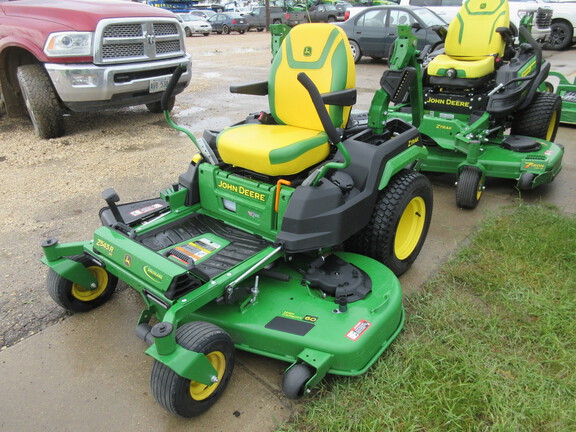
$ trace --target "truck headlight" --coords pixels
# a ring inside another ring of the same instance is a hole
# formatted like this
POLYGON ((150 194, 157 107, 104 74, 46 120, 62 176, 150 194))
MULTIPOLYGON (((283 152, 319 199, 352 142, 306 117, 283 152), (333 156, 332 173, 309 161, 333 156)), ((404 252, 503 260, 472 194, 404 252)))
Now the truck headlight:
POLYGON ((69 57, 92 56, 92 40, 93 34, 90 32, 60 32, 50 34, 45 44, 44 51, 47 56, 54 57, 69 57))

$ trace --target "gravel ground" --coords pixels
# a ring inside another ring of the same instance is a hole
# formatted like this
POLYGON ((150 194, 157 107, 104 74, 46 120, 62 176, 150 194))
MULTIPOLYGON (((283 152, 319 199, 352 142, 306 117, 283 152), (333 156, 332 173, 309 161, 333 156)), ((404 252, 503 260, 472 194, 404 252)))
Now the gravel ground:
MULTIPOLYGON (((106 204, 101 198, 101 191, 113 186, 125 202, 158 196, 159 191, 177 180, 196 151, 188 138, 169 128, 161 114, 150 114, 143 105, 132 108, 85 114, 73 114, 66 119, 67 135, 61 138, 42 141, 36 137, 27 118, 15 119, 0 115, 0 183, 4 186, 4 202, 0 209, 0 273, 2 284, 0 291, 0 347, 10 346, 66 316, 65 312, 52 301, 45 288, 46 267, 39 262, 42 252, 39 243, 47 237, 56 237, 64 242, 86 240, 99 225, 98 210, 106 204)), ((193 79, 185 92, 178 96, 173 114, 176 122, 191 128, 198 136, 204 128, 219 129, 244 118, 248 112, 267 108, 267 100, 263 98, 228 94, 230 84, 266 79, 270 61, 269 34, 253 32, 246 34, 199 36, 187 38, 187 48, 193 59, 193 79)))

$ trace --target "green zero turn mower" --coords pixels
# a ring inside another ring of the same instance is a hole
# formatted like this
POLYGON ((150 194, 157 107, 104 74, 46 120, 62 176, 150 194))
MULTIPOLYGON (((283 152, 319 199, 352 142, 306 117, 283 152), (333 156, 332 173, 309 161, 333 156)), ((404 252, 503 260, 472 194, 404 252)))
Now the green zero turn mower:
POLYGON ((544 83, 544 91, 554 91, 562 100, 562 111, 560 119, 560 123, 576 124, 576 78, 573 78, 572 82, 565 76, 559 72, 551 71, 548 77, 556 77, 558 81, 556 86, 549 82, 544 83))
POLYGON ((401 25, 390 63, 381 80, 382 87, 374 96, 381 102, 372 104, 369 126, 376 131, 392 118, 402 119, 418 127, 428 150, 428 156, 416 164, 415 169, 426 172, 450 173, 457 175, 456 204, 463 208, 476 208, 482 193, 486 176, 516 180, 519 190, 528 190, 552 181, 562 168, 563 147, 552 142, 555 138, 561 114, 562 99, 554 93, 538 91, 538 87, 544 83, 550 69, 550 63, 543 59, 541 49, 524 26, 520 27, 518 36, 510 27, 507 0, 470 0, 464 3, 457 16, 444 33, 445 39, 443 52, 430 53, 417 51, 411 27, 401 25), (515 44, 515 36, 519 37, 519 43, 515 44))
MULTIPOLYGON (((151 374, 152 393, 159 404, 172 413, 189 418, 205 411, 219 398, 231 378, 236 348, 288 362, 281 387, 289 398, 298 398, 311 390, 327 373, 352 376, 364 373, 397 336, 404 323, 401 287, 397 276, 406 271, 420 252, 428 230, 432 211, 432 187, 425 176, 405 168, 427 157, 418 130, 401 119, 391 119, 385 127, 359 129, 343 141, 349 112, 356 99, 354 63, 343 31, 329 24, 304 24, 291 31, 274 58, 268 81, 231 88, 236 93, 268 95, 270 113, 260 113, 221 131, 206 131, 200 140, 171 121, 167 110, 164 115, 171 125, 189 135, 200 151, 176 183, 152 200, 122 204, 112 188, 102 194, 108 205, 99 212, 102 223, 90 241, 61 244, 54 238, 43 241, 44 263, 50 267, 47 284, 50 295, 60 306, 72 312, 87 311, 109 300, 119 278, 137 291, 145 304, 135 332, 151 346, 145 352, 155 359, 151 374)), ((162 102, 166 103, 182 69, 176 69, 162 102)))

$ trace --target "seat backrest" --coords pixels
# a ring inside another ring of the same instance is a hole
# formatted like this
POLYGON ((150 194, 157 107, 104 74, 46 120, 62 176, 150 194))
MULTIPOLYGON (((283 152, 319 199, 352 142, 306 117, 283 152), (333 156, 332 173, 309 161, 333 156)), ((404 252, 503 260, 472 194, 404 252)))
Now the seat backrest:
POLYGON ((448 56, 458 59, 467 60, 478 60, 490 55, 496 54, 500 56, 504 55, 505 44, 504 39, 495 30, 500 27, 510 27, 508 0, 466 0, 463 4, 455 18, 450 23, 445 43, 445 51, 448 56))
MULTIPOLYGON (((293 28, 283 42, 273 61, 269 76, 269 102, 271 113, 278 123, 319 131, 323 128, 308 92, 297 79, 298 73, 305 72, 317 86, 321 94, 355 87, 355 67, 348 40, 342 28, 329 24, 311 23, 301 24, 293 28)), ((337 128, 346 126, 351 108, 329 105, 328 110, 333 123, 337 128)))

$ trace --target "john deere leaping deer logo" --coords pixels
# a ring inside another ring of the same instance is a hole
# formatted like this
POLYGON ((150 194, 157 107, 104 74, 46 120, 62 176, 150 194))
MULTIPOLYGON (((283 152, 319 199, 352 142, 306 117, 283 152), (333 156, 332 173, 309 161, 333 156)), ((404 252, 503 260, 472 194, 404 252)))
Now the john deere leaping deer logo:
POLYGON ((306 57, 310 57, 312 54, 312 47, 308 46, 306 46, 303 51, 303 55, 306 57))

